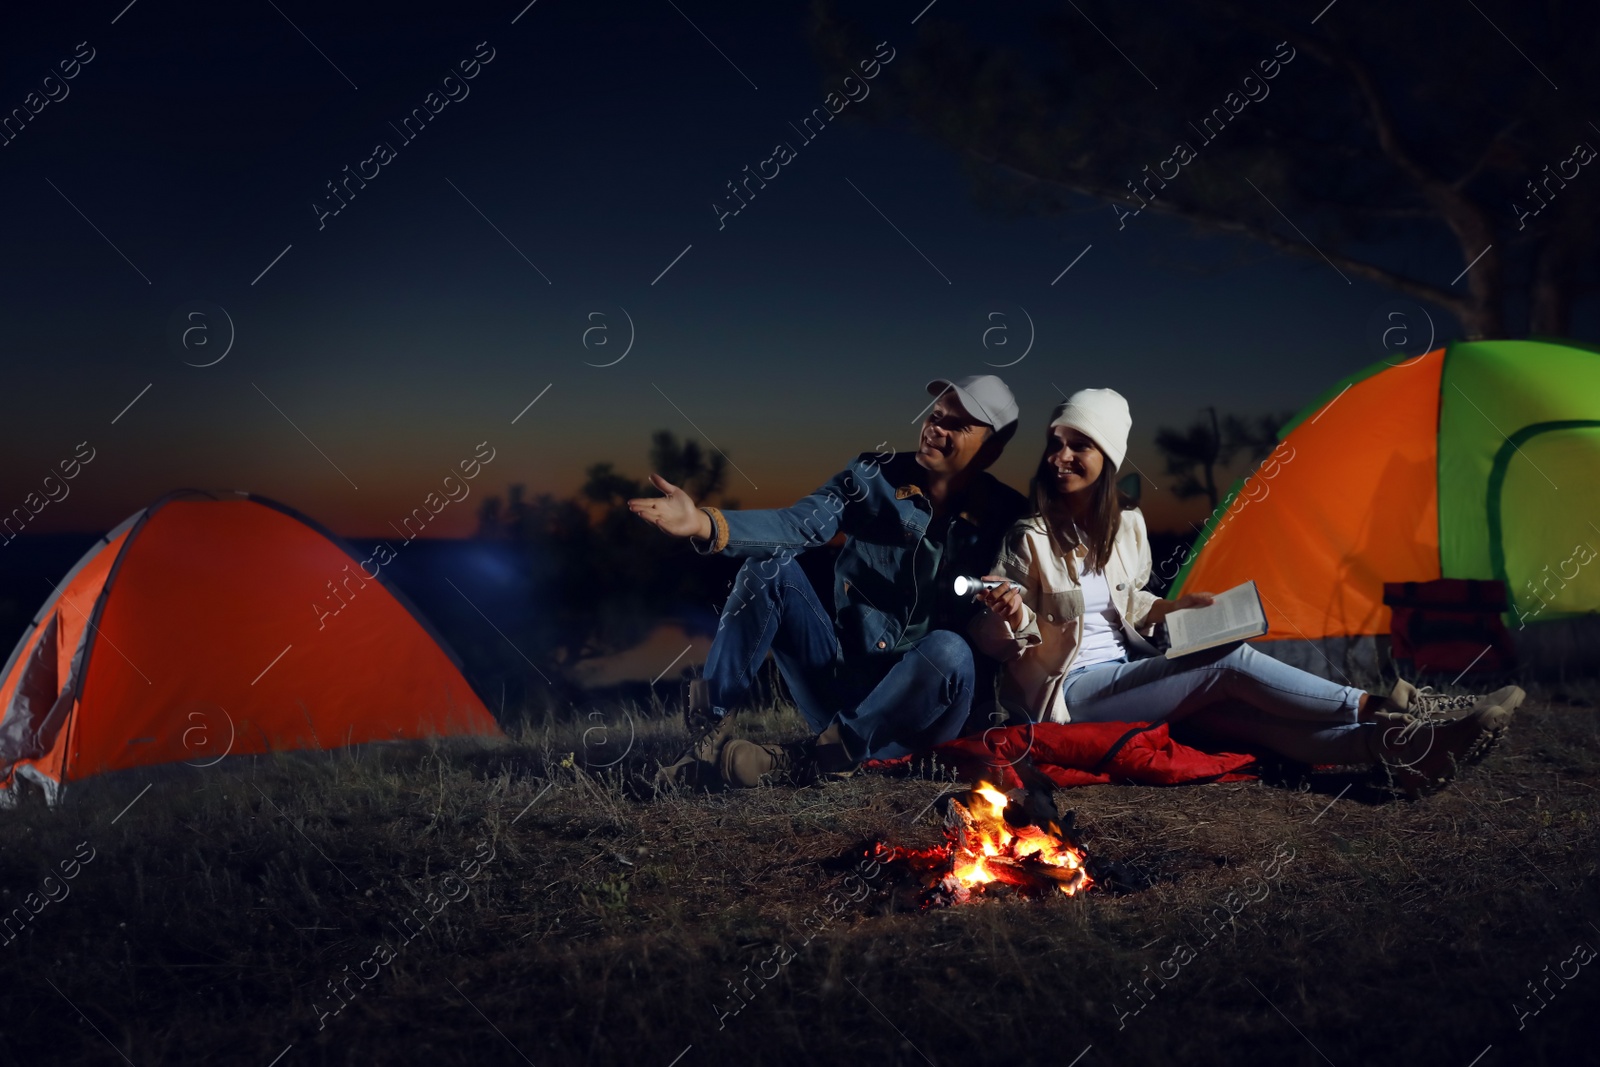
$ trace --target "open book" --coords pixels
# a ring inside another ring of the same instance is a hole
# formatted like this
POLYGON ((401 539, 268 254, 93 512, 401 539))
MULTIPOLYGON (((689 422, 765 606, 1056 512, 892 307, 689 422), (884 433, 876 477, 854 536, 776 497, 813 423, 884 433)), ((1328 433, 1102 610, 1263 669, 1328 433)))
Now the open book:
POLYGON ((1255 583, 1251 580, 1217 595, 1210 606, 1173 611, 1165 618, 1170 644, 1165 657, 1173 658, 1225 644, 1262 635, 1267 632, 1268 624, 1255 583))

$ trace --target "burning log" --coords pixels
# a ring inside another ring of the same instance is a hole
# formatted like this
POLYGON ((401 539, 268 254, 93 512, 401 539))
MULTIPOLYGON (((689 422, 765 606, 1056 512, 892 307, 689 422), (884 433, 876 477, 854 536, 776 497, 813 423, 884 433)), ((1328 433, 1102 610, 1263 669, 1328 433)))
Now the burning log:
POLYGON ((875 841, 868 850, 871 858, 904 871, 925 886, 918 900, 922 908, 968 903, 974 896, 995 896, 1013 893, 1029 898, 1058 893, 1073 896, 1095 884, 1088 870, 1087 856, 1070 835, 1071 819, 1059 820, 1048 794, 1034 795, 1036 790, 1019 790, 1011 797, 987 783, 980 783, 964 794, 945 799, 945 844, 926 849, 912 849, 875 841))

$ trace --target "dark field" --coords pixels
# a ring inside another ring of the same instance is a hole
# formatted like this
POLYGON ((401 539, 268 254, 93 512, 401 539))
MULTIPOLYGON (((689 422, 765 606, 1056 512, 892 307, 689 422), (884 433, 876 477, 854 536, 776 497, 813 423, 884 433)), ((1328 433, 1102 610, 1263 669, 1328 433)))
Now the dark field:
MULTIPOLYGON (((1136 864, 1155 879, 1143 892, 987 902, 928 913, 892 913, 830 860, 872 836, 923 844, 939 839, 936 815, 918 813, 950 783, 870 774, 826 787, 632 800, 616 779, 562 762, 569 751, 613 751, 634 726, 632 761, 673 747, 674 720, 618 710, 526 729, 514 743, 349 751, 174 769, 152 781, 111 780, 53 812, 31 804, 0 818, 0 877, 5 906, 32 914, 3 951, 2 1063, 630 1064, 648 1067, 713 1063, 1026 1064, 1568 1064, 1592 1062, 1600 966, 1582 966, 1581 943, 1600 948, 1596 836, 1600 722, 1592 690, 1531 693, 1506 743, 1449 790, 1416 803, 1384 800, 1346 781, 1089 788, 1062 792, 1095 854, 1136 864)), ((798 718, 778 707, 751 720, 770 734, 797 734, 798 718)))

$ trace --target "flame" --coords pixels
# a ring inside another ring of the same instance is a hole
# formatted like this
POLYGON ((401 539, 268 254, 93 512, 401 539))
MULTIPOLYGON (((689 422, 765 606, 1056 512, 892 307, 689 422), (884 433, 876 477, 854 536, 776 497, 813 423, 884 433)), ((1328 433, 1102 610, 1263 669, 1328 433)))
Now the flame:
POLYGON ((1012 798, 988 783, 978 783, 961 799, 951 798, 945 820, 945 844, 926 848, 909 848, 878 841, 869 848, 868 855, 875 860, 903 864, 924 880, 923 908, 959 903, 1003 887, 1026 896, 1060 893, 1071 896, 1091 887, 1093 880, 1086 867, 1087 859, 1053 819, 1042 825, 1013 826, 1004 818, 1012 798))
POLYGON ((990 805, 993 817, 1002 817, 1008 802, 1006 795, 988 783, 980 783, 971 791, 990 805))
POLYGON ((1020 886, 1054 883, 1058 891, 1069 896, 1089 887, 1091 880, 1084 866, 1086 857, 1060 834, 1057 825, 1013 827, 1004 820, 1009 797, 988 783, 980 783, 970 792, 965 805, 958 801, 951 801, 957 828, 951 834, 951 866, 945 884, 957 896, 997 881, 1020 886))

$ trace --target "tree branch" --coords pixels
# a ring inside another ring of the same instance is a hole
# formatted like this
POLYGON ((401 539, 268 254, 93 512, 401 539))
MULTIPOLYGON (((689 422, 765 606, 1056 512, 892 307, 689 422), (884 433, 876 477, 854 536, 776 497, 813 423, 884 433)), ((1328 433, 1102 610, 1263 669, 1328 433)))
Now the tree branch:
POLYGON ((1352 81, 1365 108, 1379 147, 1387 157, 1432 200, 1448 188, 1442 179, 1431 173, 1414 159, 1402 142, 1389 109, 1364 64, 1343 46, 1325 49, 1303 37, 1313 56, 1344 72, 1352 81))
POLYGON ((1437 210, 1425 208, 1389 208, 1324 201, 1323 206, 1338 212, 1384 218, 1419 218, 1436 219, 1440 216, 1437 210))
POLYGON ((1449 184, 1450 190, 1459 192, 1480 173, 1492 157, 1496 148, 1509 137, 1524 120, 1525 116, 1518 115, 1493 135, 1476 161, 1458 178, 1449 184))
POLYGON ((1464 262, 1483 262, 1468 280, 1470 317, 1457 312, 1471 337, 1496 334, 1501 327, 1502 282, 1498 255, 1486 255, 1493 246, 1494 230, 1480 206, 1457 187, 1448 184, 1418 163, 1403 145, 1387 105, 1365 65, 1341 44, 1324 52, 1352 80, 1369 116, 1381 151, 1393 164, 1415 184, 1424 198, 1437 207, 1440 215, 1455 237, 1464 262))
MULTIPOLYGON (((1326 258, 1349 272, 1450 311, 1460 317, 1471 311, 1473 303, 1442 288, 1348 256, 1337 251, 1325 252, 1282 236, 1268 227, 1217 214, 1169 200, 1154 200, 1145 205, 1150 209, 1214 231, 1247 237, 1280 251, 1312 259, 1326 258)), ((1098 200, 1123 202, 1120 190, 1039 176, 1012 164, 973 152, 974 157, 1027 181, 1051 186, 1098 200)))

